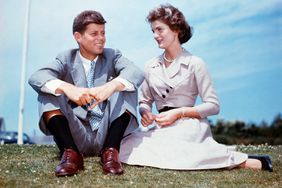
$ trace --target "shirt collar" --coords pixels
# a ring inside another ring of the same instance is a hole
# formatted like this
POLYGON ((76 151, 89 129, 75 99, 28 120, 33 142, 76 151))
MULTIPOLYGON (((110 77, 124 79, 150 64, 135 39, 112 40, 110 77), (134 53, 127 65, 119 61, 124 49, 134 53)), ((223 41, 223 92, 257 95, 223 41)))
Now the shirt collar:
MULTIPOLYGON (((79 55, 81 59, 84 64, 91 64, 92 61, 86 58, 82 56, 80 52, 79 51, 79 55)), ((98 59, 98 55, 93 61, 96 62, 98 59)))
MULTIPOLYGON (((188 65, 190 61, 190 59, 192 55, 190 52, 183 48, 183 50, 179 56, 175 59, 174 64, 181 64, 188 65)), ((160 64, 164 64, 163 57, 163 55, 162 55, 160 56, 159 57, 159 62, 160 64)))

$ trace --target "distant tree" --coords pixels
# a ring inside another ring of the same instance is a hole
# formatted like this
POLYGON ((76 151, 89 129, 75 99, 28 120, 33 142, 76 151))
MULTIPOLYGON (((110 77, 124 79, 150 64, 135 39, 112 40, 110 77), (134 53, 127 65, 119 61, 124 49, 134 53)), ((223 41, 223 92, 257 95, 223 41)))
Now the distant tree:
POLYGON ((245 128, 245 122, 239 121, 235 121, 234 125, 233 125, 236 132, 244 132, 245 128))
POLYGON ((271 145, 282 145, 282 115, 279 114, 274 117, 273 121, 270 125, 265 121, 260 122, 262 123, 256 124, 253 122, 247 124, 242 121, 226 121, 222 119, 217 120, 214 126, 213 123, 211 127, 213 133, 214 139, 219 142, 225 144, 263 144, 267 143, 271 145))
POLYGON ((224 132, 225 126, 224 128, 225 124, 224 126, 224 120, 220 119, 219 120, 218 119, 215 125, 216 126, 211 127, 213 128, 213 133, 216 134, 222 134, 224 132))
POLYGON ((4 118, 0 117, 0 131, 5 131, 5 123, 4 118))
POLYGON ((259 127, 269 127, 268 123, 267 122, 263 120, 258 126, 259 127))
POLYGON ((282 144, 282 118, 281 114, 279 114, 275 116, 273 122, 271 123, 271 127, 272 137, 274 137, 275 138, 274 143, 275 144, 282 144))
POLYGON ((255 125, 257 124, 251 123, 250 126, 249 124, 246 132, 247 136, 251 137, 259 134, 259 130, 257 126, 255 125))
POLYGON ((271 123, 271 127, 276 128, 282 128, 282 116, 279 112, 279 114, 275 116, 273 122, 271 123))

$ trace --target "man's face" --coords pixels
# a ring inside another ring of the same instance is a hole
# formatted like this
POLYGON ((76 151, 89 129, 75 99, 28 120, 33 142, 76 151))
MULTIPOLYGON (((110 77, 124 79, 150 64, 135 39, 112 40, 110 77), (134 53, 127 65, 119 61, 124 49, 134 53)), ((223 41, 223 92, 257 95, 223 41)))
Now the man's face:
POLYGON ((92 23, 87 26, 85 31, 81 34, 82 33, 76 32, 75 31, 74 36, 79 45, 81 54, 84 57, 90 60, 92 60, 96 58, 97 56, 103 52, 104 47, 106 39, 105 36, 105 25, 103 24, 101 25, 99 24, 92 23))

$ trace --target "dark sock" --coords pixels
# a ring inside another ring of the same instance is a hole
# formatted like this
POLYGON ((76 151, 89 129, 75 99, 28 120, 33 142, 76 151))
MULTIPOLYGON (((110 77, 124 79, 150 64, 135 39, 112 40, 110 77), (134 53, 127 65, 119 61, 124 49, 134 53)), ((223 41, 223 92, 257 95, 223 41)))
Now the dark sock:
POLYGON ((47 128, 51 133, 54 137, 54 141, 55 141, 60 151, 60 154, 63 154, 64 150, 64 149, 68 149, 71 148, 79 152, 71 134, 68 122, 65 116, 61 115, 56 115, 51 118, 47 124, 47 128))
POLYGON ((112 122, 110 127, 104 144, 104 148, 111 147, 112 147, 118 150, 119 152, 121 140, 123 139, 123 136, 128 125, 130 120, 130 115, 127 113, 122 114, 122 115, 112 122))

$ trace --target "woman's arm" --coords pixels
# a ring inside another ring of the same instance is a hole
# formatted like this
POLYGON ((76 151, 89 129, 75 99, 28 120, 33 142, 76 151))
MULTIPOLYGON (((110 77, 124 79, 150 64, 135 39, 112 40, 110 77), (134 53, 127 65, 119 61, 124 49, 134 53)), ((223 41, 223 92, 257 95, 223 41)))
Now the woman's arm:
POLYGON ((194 107, 194 110, 198 112, 198 113, 201 118, 205 118, 205 117, 218 114, 220 109, 220 105, 215 89, 214 89, 210 75, 204 62, 199 58, 195 58, 195 77, 197 85, 199 96, 201 97, 202 103, 194 107))
POLYGON ((139 111, 142 118, 141 120, 141 124, 146 127, 152 124, 155 119, 155 115, 152 112, 152 104, 154 101, 154 99, 151 93, 149 85, 147 79, 147 75, 146 78, 143 82, 141 86, 141 89, 139 93, 139 111))

